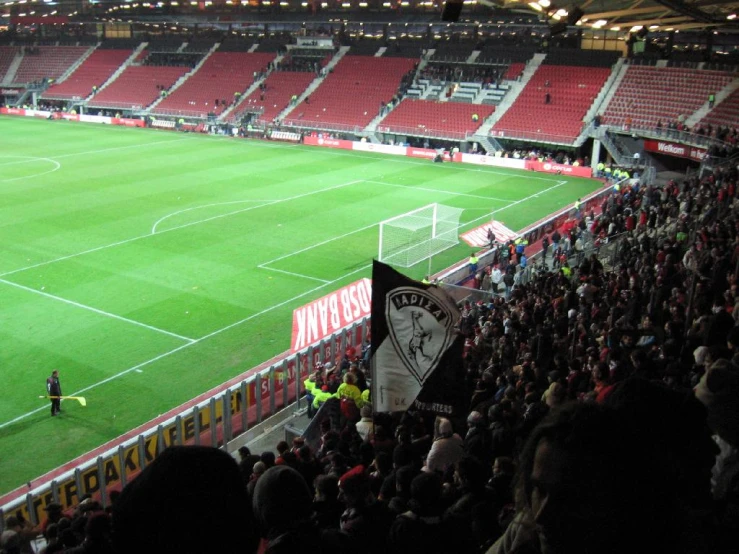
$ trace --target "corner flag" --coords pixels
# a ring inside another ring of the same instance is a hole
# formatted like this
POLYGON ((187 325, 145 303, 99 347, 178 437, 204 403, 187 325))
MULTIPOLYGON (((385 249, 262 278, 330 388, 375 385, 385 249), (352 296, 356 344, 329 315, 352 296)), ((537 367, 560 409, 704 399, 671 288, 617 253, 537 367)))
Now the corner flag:
POLYGON ((433 285, 428 285, 412 280, 382 262, 373 261, 371 335, 373 372, 372 389, 373 407, 376 412, 396 412, 411 409, 429 412, 450 417, 464 416, 465 402, 463 355, 463 338, 455 328, 460 315, 459 309, 444 291, 433 285))

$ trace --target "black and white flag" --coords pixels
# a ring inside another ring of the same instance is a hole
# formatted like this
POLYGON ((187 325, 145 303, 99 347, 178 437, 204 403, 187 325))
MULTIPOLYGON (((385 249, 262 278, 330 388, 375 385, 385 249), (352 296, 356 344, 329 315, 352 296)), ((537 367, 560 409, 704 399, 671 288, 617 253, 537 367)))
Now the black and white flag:
POLYGON ((453 417, 460 416, 465 406, 463 355, 463 338, 455 329, 461 313, 453 300, 442 290, 433 285, 426 285, 405 276, 384 263, 373 261, 371 335, 373 370, 372 395, 374 412, 394 412, 412 409, 453 417))

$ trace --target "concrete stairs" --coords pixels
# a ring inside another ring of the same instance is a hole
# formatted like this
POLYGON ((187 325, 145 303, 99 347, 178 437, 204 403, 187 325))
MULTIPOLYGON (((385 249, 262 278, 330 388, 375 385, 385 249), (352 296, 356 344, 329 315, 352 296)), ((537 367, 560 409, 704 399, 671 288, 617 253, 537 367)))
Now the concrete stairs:
MULTIPOLYGON (((686 119, 685 123, 688 128, 692 128, 700 122, 711 110, 707 100, 702 106, 686 119)), ((739 86, 739 79, 735 79, 715 95, 715 107, 728 98, 739 86)))
MULTIPOLYGON (((139 45, 120 67, 101 85, 97 92, 99 93, 117 79, 123 72, 128 67, 134 62, 139 54, 148 47, 148 42, 144 42, 139 45)), ((85 99, 85 101, 89 100, 93 94, 91 92, 85 99)))
POLYGON ((84 55, 82 56, 59 77, 56 81, 58 83, 65 81, 68 77, 86 61, 95 50, 100 43, 99 43, 94 47, 90 47, 84 55))
POLYGON ((342 46, 325 67, 323 72, 316 77, 298 98, 296 103, 290 105, 277 115, 276 120, 280 121, 287 117, 291 111, 303 101, 307 97, 313 93, 323 82, 329 73, 349 51, 350 47, 348 46, 342 46))
MULTIPOLYGON (((196 65, 188 72, 182 76, 172 85, 168 91, 170 93, 179 88, 182 84, 199 70, 210 56, 215 52, 220 45, 220 43, 215 43, 196 65)), ((153 109, 166 98, 161 96, 146 109, 151 110, 153 109)))
POLYGON ((505 150, 500 143, 494 138, 488 135, 484 135, 477 133, 469 138, 470 141, 479 143, 483 148, 486 152, 491 153, 502 150, 505 150))
MULTIPOLYGON (((255 81, 242 93, 241 100, 236 104, 230 106, 219 115, 217 119, 220 122, 225 122, 232 113, 238 113, 243 106, 244 101, 255 91, 259 88, 260 85, 264 82, 271 72, 270 72, 262 78, 255 81)), ((279 63, 284 56, 281 55, 274 59, 275 64, 279 63)))
POLYGON ((19 51, 11 63, 6 73, 4 78, 0 84, 5 85, 10 85, 13 81, 16 75, 18 69, 24 57, 23 53, 19 51))
POLYGON ((583 119, 589 123, 598 113, 603 113, 623 80, 627 70, 628 66, 625 62, 625 58, 619 58, 607 80, 583 119))
POLYGON ((476 135, 488 135, 494 124, 498 122, 505 113, 513 104, 539 67, 545 58, 547 54, 535 54, 527 64, 524 70, 520 81, 506 81, 511 87, 502 102, 497 106, 495 112, 488 118, 478 130, 476 135))
POLYGON ((619 58, 607 80, 588 111, 584 117, 584 121, 587 123, 583 130, 574 141, 574 146, 580 146, 592 135, 591 122, 597 114, 603 114, 618 89, 626 74, 628 67, 624 58, 619 58))

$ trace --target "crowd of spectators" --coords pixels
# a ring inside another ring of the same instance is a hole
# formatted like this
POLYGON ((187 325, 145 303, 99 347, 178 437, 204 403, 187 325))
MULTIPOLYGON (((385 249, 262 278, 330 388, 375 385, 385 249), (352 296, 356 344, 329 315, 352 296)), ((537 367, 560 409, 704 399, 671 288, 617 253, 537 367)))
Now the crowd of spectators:
MULTIPOLYGON (((64 525, 58 506, 49 506, 49 518, 37 530, 9 517, 1 544, 7 553, 24 552, 14 545, 42 530, 49 542, 46 552, 256 552, 261 538, 263 552, 378 553, 580 553, 727 552, 736 547, 739 530, 739 294, 739 212, 735 168, 658 187, 623 184, 606 195, 602 218, 579 212, 575 232, 622 232, 622 247, 604 264, 594 252, 560 268, 548 263, 531 282, 515 284, 507 298, 492 294, 489 301, 463 302, 458 328, 466 340, 464 359, 469 402, 462 417, 447 419, 410 411, 399 417, 372 413, 366 352, 349 351, 338 364, 316 368, 307 388, 334 405, 333 417, 318 416, 321 427, 320 446, 311 449, 301 437, 258 456, 242 447, 239 463, 220 450, 202 447, 170 447, 125 488, 108 513, 92 502, 79 506, 64 525)), ((545 252, 563 239, 556 233, 546 235, 545 252)))

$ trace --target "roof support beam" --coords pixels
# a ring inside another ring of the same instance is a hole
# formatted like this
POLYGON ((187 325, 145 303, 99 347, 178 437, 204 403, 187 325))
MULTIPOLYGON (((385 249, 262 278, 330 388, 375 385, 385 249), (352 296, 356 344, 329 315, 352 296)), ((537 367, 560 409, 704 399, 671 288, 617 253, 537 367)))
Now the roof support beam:
POLYGON ((620 17, 624 16, 628 17, 638 15, 642 15, 654 13, 660 13, 665 11, 665 7, 663 6, 656 5, 648 7, 631 9, 625 9, 596 13, 589 13, 585 15, 590 19, 606 19, 614 17, 620 17))

